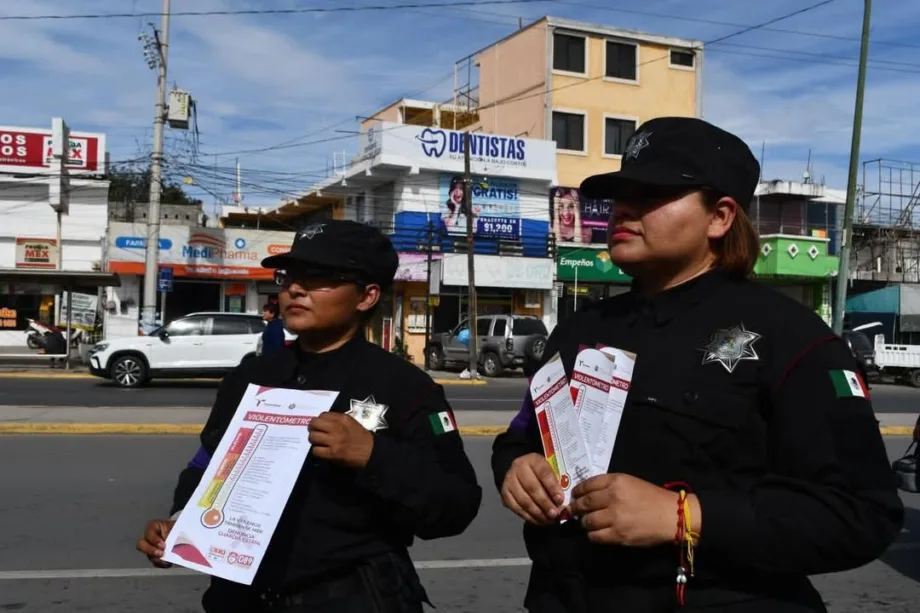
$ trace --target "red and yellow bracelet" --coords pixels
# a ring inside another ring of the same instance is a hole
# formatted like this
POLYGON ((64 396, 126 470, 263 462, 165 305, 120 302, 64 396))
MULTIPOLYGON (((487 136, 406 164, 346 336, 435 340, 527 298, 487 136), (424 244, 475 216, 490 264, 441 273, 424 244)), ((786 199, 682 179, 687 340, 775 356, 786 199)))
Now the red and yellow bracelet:
POLYGON ((664 485, 665 488, 673 491, 676 487, 678 491, 677 520, 677 529, 674 542, 677 549, 678 564, 675 587, 678 605, 683 606, 685 602, 685 592, 688 578, 694 576, 694 551, 699 535, 692 530, 692 519, 688 493, 690 489, 686 483, 680 482, 672 482, 664 485))

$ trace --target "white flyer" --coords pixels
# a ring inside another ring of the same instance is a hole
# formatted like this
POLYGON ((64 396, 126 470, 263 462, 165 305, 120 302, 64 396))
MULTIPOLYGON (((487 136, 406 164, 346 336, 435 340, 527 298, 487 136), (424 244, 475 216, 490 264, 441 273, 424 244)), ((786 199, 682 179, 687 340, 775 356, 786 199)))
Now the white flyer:
MULTIPOLYGON (((580 428, 590 456, 597 444, 608 407, 608 402, 614 368, 614 358, 597 349, 587 348, 580 351, 575 360, 570 387, 580 428)), ((606 472, 606 467, 600 474, 606 472)))
POLYGON ((246 585, 251 585, 310 449, 308 426, 313 418, 330 409, 339 392, 307 391, 265 387, 250 384, 192 497, 167 538, 163 560, 191 569, 246 585))
POLYGON ((603 418, 598 428, 598 435, 591 449, 593 465, 596 474, 603 474, 608 472, 610 463, 624 408, 630 387, 636 360, 636 354, 615 348, 602 346, 600 350, 613 361, 613 367, 607 405, 603 418))
POLYGON ((545 454, 557 477, 564 492, 564 504, 569 505, 571 498, 571 490, 578 484, 592 476, 591 462, 585 442, 582 436, 571 394, 568 380, 560 355, 556 354, 532 378, 530 388, 545 454))

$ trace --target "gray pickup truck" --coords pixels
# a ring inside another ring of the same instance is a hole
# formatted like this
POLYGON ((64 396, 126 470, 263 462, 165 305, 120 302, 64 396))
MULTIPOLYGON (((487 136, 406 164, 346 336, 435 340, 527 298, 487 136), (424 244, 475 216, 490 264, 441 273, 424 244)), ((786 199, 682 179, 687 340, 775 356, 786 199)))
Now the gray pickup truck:
MULTIPOLYGON (((531 376, 542 359, 548 332, 542 321, 537 317, 516 315, 485 315, 477 318, 476 327, 479 355, 479 368, 484 375, 490 377, 500 377, 506 370, 521 368, 526 376, 531 376)), ((432 370, 442 370, 454 367, 463 368, 469 364, 469 346, 458 339, 460 332, 468 327, 468 320, 463 320, 451 331, 434 335, 427 347, 429 366, 432 370)))

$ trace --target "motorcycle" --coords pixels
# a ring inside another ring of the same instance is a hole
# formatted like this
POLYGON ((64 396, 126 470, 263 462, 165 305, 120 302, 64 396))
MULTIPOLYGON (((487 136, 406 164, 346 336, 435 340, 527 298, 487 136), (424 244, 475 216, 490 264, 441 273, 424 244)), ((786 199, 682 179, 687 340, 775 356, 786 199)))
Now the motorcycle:
POLYGON ((27 319, 28 323, 26 345, 31 349, 42 349, 46 347, 45 335, 51 333, 56 332, 54 328, 33 319, 27 319))

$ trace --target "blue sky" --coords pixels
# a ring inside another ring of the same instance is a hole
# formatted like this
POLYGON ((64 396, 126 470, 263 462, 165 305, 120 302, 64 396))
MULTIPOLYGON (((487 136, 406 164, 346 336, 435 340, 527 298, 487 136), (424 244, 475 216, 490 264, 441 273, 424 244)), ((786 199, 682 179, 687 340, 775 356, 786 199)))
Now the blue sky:
MULTIPOLYGON (((356 115, 366 115, 403 95, 444 100, 453 94, 453 62, 515 30, 520 16, 525 22, 546 14, 656 33, 710 41, 811 4, 800 0, 644 0, 576 0, 513 5, 325 14, 174 17, 171 26, 169 81, 191 92, 197 101, 200 136, 197 159, 189 158, 191 133, 167 130, 167 146, 176 176, 193 175, 207 203, 232 192, 235 158, 241 159, 246 204, 277 204, 282 192, 295 192, 324 177, 336 151, 339 161, 356 150, 356 115)), ((814 178, 845 189, 863 1, 838 1, 771 27, 788 31, 758 30, 707 47, 704 74, 704 117, 744 137, 758 156, 765 145, 764 178, 800 179, 810 151, 814 178)), ((112 161, 128 160, 149 151, 156 75, 146 65, 137 35, 158 17, 90 20, 0 21, 0 125, 49 126, 52 116, 64 116, 73 129, 107 132, 112 161)), ((891 158, 920 162, 920 43, 913 34, 920 29, 920 2, 875 1, 863 137, 862 159, 891 158)), ((0 0, 0 15, 158 12, 162 0, 0 0)), ((173 11, 376 5, 397 4, 402 0, 173 0, 173 11)))

